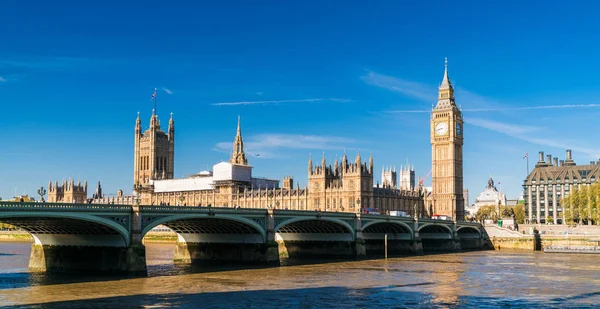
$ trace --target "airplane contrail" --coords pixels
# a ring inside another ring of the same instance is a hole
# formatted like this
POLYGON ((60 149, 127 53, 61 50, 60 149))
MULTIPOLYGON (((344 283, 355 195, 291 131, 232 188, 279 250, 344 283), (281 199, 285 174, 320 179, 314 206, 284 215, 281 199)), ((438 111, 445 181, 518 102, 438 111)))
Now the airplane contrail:
MULTIPOLYGON (((466 109, 462 109, 462 111, 467 112, 477 112, 498 111, 521 110, 549 109, 555 109, 578 108, 589 108, 600 107, 600 104, 566 104, 564 105, 558 105, 536 106, 517 107, 497 108, 482 108, 466 109)), ((432 110, 396 110, 394 111, 389 111, 389 113, 428 113, 432 110)))

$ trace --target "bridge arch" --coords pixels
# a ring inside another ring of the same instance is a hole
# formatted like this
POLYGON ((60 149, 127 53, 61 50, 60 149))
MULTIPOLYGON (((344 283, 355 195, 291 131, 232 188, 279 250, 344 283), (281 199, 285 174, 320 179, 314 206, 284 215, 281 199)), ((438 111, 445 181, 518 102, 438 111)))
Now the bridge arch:
POLYGON ((173 215, 160 218, 152 221, 142 229, 142 237, 146 235, 152 228, 162 224, 173 229, 179 236, 180 234, 176 228, 170 227, 168 223, 195 221, 206 221, 207 224, 200 226, 198 232, 212 230, 214 231, 220 228, 214 225, 214 223, 221 221, 221 222, 230 223, 230 225, 222 226, 221 230, 224 234, 236 231, 236 230, 241 233, 247 233, 253 231, 260 235, 262 242, 266 242, 266 232, 264 228, 256 222, 250 219, 239 216, 217 214, 214 216, 207 216, 207 214, 198 214, 196 215, 184 214, 173 215))
MULTIPOLYGON (((305 234, 305 235, 338 234, 343 235, 347 234, 349 235, 348 239, 344 239, 343 240, 354 241, 355 237, 354 228, 348 223, 342 220, 334 218, 326 218, 322 217, 318 218, 310 217, 299 217, 288 219, 278 223, 275 227, 274 232, 278 234, 300 235, 305 234)), ((315 237, 305 240, 342 240, 342 239, 328 239, 324 236, 323 239, 312 239, 315 237)))
MULTIPOLYGON (((407 233, 410 235, 410 240, 414 240, 414 233, 412 229, 407 223, 403 222, 394 221, 382 220, 375 220, 369 222, 363 226, 362 227, 362 232, 365 233, 372 233, 368 230, 370 230, 374 228, 378 225, 394 225, 401 228, 402 232, 407 233)), ((372 231, 375 232, 377 231, 372 231)))
MULTIPOLYGON (((21 228, 31 234, 36 244, 45 246, 52 237, 56 238, 56 235, 62 235, 74 233, 87 234, 91 231, 99 231, 104 228, 106 233, 111 231, 120 236, 115 244, 120 247, 128 247, 130 244, 130 235, 128 229, 116 221, 84 213, 72 213, 46 212, 42 213, 34 212, 24 212, 20 213, 8 212, 0 212, 0 222, 4 222, 21 228), (50 222, 43 224, 38 224, 46 222, 48 218, 55 219, 50 222), (49 235, 45 237, 41 235, 49 235)), ((83 242, 77 245, 90 244, 83 242)), ((84 239, 77 239, 80 243, 84 239)), ((60 245, 60 243, 52 243, 55 245, 60 245)), ((71 245, 67 243, 64 245, 71 245)))
MULTIPOLYGON (((130 233, 126 227, 114 220, 84 213, 76 213, 46 212, 42 213, 34 212, 24 212, 20 213, 8 212, 0 212, 0 222, 4 222, 21 228, 32 235, 36 244, 41 245, 91 245, 84 239, 71 237, 67 240, 63 235, 88 235, 96 233, 100 235, 105 234, 119 235, 116 239, 112 238, 111 244, 120 247, 128 247, 130 244, 130 233), (66 240, 66 243, 60 243, 66 240)), ((127 226, 131 222, 121 222, 127 226)))
POLYGON ((462 226, 457 229, 457 233, 460 239, 461 238, 480 238, 481 236, 481 232, 478 228, 470 226, 462 226))
POLYGON ((418 228, 419 235, 422 239, 426 238, 445 239, 451 239, 453 235, 452 229, 447 225, 443 224, 430 223, 426 224, 418 228))

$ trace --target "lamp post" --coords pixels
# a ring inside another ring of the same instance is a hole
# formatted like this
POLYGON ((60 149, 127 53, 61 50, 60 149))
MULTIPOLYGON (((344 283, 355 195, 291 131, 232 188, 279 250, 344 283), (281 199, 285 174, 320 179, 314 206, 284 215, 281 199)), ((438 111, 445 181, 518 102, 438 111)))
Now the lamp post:
POLYGON ((359 197, 356 201, 356 202, 359 212, 361 212, 361 201, 359 197))
POLYGON ((38 195, 40 195, 40 201, 43 202, 44 202, 44 194, 45 196, 47 192, 46 190, 42 185, 37 191, 38 195))
POLYGON ((184 203, 185 198, 183 194, 181 194, 179 198, 180 204, 180 206, 183 206, 183 201, 184 203))
POLYGON ((278 209, 280 204, 280 202, 278 201, 274 204, 276 205, 276 209, 278 209))

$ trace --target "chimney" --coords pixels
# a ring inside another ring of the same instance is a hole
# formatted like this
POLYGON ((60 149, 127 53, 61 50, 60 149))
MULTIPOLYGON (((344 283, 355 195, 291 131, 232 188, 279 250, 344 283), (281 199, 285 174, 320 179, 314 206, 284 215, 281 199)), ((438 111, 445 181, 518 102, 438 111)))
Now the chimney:
POLYGON ((560 160, 560 165, 561 167, 564 166, 564 160, 560 160))
POLYGON ((558 157, 554 157, 553 165, 557 167, 558 165, 559 167, 558 162, 558 157))
POLYGON ((565 165, 568 166, 574 166, 576 165, 574 161, 572 159, 571 151, 572 150, 568 149, 566 151, 566 156, 565 165))
POLYGON ((540 151, 538 155, 538 162, 544 162, 544 152, 542 151, 540 151))
POLYGON ((552 158, 551 154, 548 154, 546 157, 546 162, 548 166, 552 166, 552 158))

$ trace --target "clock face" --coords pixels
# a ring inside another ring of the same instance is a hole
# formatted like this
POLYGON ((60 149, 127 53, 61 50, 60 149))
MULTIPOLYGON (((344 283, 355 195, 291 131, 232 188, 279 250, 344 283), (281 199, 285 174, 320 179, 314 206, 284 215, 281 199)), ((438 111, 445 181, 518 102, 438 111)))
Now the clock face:
POLYGON ((462 134, 462 128, 460 123, 457 123, 456 126, 456 134, 457 136, 461 136, 462 134))
POLYGON ((445 135, 448 131, 448 123, 446 122, 438 122, 435 127, 435 131, 436 135, 445 135))

